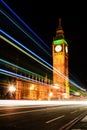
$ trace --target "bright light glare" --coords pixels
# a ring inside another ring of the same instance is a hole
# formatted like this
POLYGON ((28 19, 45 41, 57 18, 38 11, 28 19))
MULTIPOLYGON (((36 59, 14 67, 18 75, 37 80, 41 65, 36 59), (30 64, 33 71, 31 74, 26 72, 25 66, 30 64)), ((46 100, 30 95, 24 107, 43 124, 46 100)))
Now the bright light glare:
POLYGON ((15 92, 16 90, 16 88, 12 85, 9 86, 9 91, 11 92, 15 92))
POLYGON ((49 96, 52 97, 53 95, 52 91, 51 93, 50 91, 49 96))
POLYGON ((87 105, 87 100, 73 101, 74 100, 70 101, 65 100, 63 101, 35 101, 21 100, 14 100, 16 101, 12 100, 0 100, 0 106, 17 106, 21 105, 19 106, 24 105, 22 106, 27 105, 48 105, 48 106, 52 105, 50 106, 57 105, 55 106, 60 105, 73 105, 75 104, 80 105, 78 104, 83 105, 87 105))

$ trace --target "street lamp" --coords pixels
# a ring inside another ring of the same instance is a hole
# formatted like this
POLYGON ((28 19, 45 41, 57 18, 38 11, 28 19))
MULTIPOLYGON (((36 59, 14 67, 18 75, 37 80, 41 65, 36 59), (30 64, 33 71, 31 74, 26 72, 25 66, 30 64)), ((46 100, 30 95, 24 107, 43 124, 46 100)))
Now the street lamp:
POLYGON ((14 85, 10 85, 9 87, 9 91, 12 93, 16 91, 16 87, 15 89, 14 85))
POLYGON ((15 93, 16 89, 14 85, 9 85, 9 87, 8 91, 10 92, 10 97, 12 97, 10 98, 15 97, 15 93))

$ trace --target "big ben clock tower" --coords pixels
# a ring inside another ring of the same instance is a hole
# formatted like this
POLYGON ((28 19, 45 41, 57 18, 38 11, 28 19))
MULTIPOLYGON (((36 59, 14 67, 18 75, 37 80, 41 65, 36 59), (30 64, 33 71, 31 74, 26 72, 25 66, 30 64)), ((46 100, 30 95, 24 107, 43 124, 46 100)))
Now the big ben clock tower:
POLYGON ((68 45, 65 39, 64 38, 64 32, 61 25, 61 18, 59 18, 59 23, 58 27, 56 31, 56 35, 53 39, 52 46, 52 50, 53 66, 53 85, 58 87, 58 95, 60 99, 65 99, 67 98, 68 100, 69 96, 69 91, 68 76, 68 45))

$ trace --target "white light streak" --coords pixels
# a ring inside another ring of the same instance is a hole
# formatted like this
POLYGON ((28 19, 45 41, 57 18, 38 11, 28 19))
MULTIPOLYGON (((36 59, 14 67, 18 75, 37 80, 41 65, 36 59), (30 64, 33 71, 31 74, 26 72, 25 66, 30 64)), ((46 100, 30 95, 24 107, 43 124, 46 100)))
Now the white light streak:
POLYGON ((83 105, 87 105, 87 100, 82 100, 74 101, 72 100, 68 101, 70 100, 66 101, 68 100, 60 101, 36 101, 36 100, 34 101, 30 100, 32 101, 24 100, 0 100, 0 106, 19 106, 24 105, 22 106, 27 105, 34 105, 32 106, 37 105, 72 105, 76 104, 79 105, 77 104, 83 105))

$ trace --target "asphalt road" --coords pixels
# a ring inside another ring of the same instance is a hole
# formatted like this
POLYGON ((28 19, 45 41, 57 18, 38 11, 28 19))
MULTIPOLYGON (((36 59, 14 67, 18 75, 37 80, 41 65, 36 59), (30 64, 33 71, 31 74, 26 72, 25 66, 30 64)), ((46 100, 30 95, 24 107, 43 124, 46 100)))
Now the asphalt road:
POLYGON ((36 105, 32 106, 34 105, 12 106, 0 106, 0 130, 4 129, 7 130, 74 130, 75 127, 70 128, 73 125, 78 121, 84 117, 86 117, 87 111, 87 105, 84 105, 76 104, 74 105, 60 105, 60 106, 36 105))

